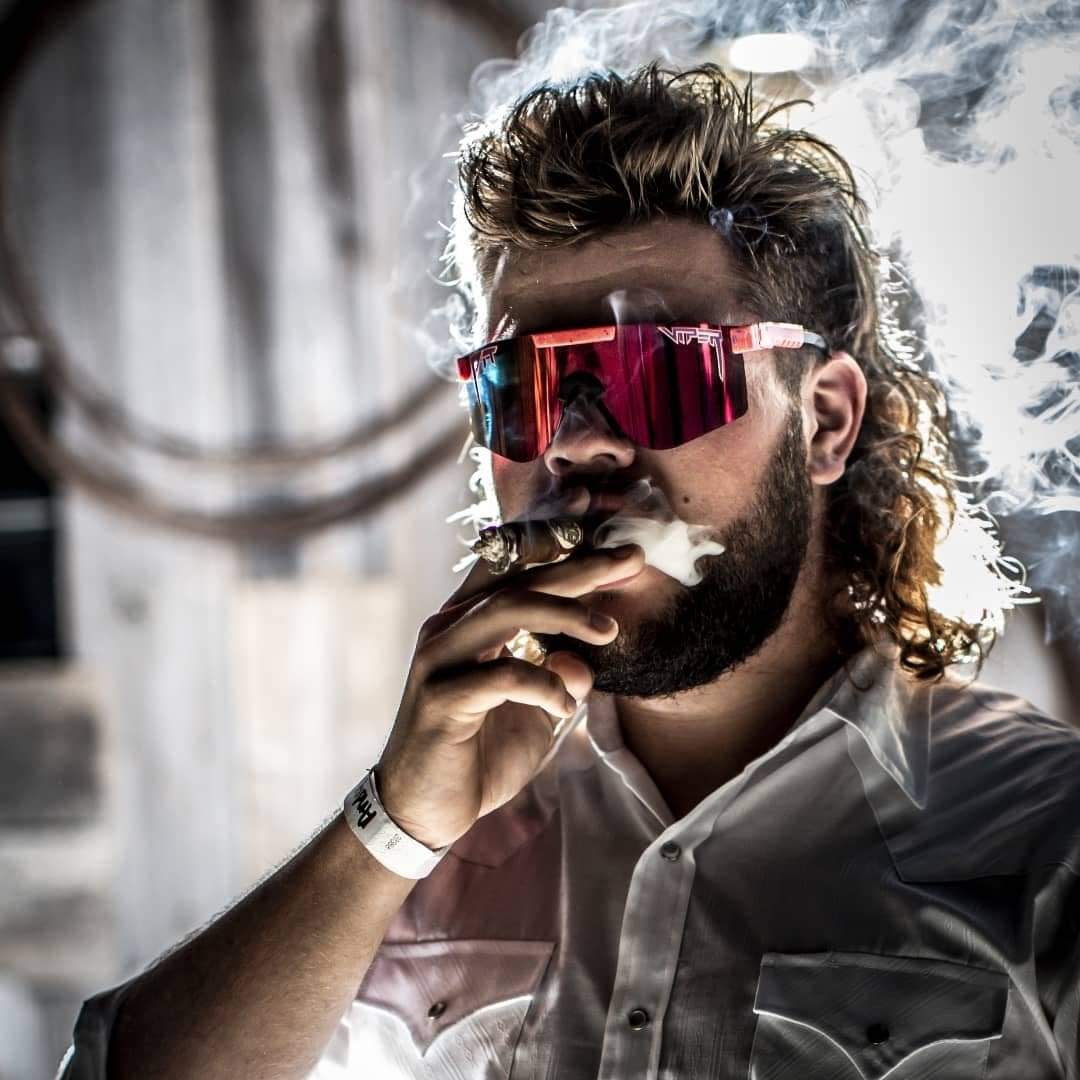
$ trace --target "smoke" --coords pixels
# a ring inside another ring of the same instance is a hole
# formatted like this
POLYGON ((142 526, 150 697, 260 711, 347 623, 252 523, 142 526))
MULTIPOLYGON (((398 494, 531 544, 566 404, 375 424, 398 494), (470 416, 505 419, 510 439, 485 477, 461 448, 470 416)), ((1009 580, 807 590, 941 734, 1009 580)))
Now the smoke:
POLYGON ((687 588, 701 583, 704 574, 696 566, 698 559, 708 555, 721 555, 725 547, 713 538, 713 531, 710 527, 690 524, 675 516, 662 490, 653 486, 649 477, 643 477, 634 484, 627 496, 627 505, 602 524, 594 533, 593 543, 596 548, 612 548, 631 543, 640 545, 643 549, 646 563, 679 581, 687 588))
MULTIPOLYGON (((803 72, 795 95, 811 97, 813 106, 790 109, 783 120, 829 139, 851 161, 870 209, 874 240, 903 266, 919 304, 912 313, 934 369, 948 388, 971 507, 1000 521, 1009 552, 1027 565, 1030 583, 1049 604, 1048 634, 1079 633, 1080 597, 1068 588, 1080 569, 1080 225, 1074 206, 1080 186, 1080 8, 1072 1, 1047 5, 1026 0, 960 0, 872 3, 683 0, 552 12, 523 39, 517 60, 488 62, 475 72, 470 89, 470 119, 481 126, 494 123, 511 102, 538 82, 570 80, 596 69, 628 70, 656 58, 677 67, 726 59, 726 43, 738 35, 762 31, 803 33, 815 43, 814 67, 803 72)), ((447 341, 468 339, 467 306, 448 306, 447 341)), ((491 503, 458 516, 482 521, 491 503)))

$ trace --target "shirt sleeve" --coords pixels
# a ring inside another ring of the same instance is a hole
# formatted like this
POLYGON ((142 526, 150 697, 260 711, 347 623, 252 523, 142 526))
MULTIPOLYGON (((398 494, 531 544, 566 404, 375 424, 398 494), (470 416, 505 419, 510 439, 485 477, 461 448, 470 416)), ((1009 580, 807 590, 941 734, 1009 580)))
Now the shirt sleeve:
POLYGON ((1080 873, 1063 864, 1055 876, 1053 889, 1047 896, 1047 914, 1052 913, 1053 930, 1042 938, 1036 965, 1040 996, 1061 1061, 1065 1080, 1080 1080, 1080 873))
POLYGON ((123 983, 89 998, 84 1001, 75 1023, 72 1042, 59 1065, 55 1080, 106 1080, 106 1064, 109 1040, 118 1010, 128 990, 135 981, 134 977, 123 983))

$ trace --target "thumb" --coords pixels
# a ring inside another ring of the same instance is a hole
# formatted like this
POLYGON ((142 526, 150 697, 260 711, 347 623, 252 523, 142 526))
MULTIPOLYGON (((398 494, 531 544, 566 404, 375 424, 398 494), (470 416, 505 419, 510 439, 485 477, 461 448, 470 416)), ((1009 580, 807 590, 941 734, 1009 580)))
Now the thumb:
POLYGON ((580 703, 591 691, 594 677, 592 671, 585 662, 570 652, 553 652, 546 657, 542 666, 559 675, 566 686, 569 693, 580 703))

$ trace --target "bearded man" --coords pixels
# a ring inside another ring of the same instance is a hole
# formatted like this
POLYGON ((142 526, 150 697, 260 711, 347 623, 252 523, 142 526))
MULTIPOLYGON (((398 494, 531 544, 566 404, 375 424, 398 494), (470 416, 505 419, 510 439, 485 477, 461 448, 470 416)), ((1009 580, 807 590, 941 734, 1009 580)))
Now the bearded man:
POLYGON ((62 1076, 101 1078, 437 1077, 584 1080, 649 1077, 1075 1080, 1080 1074, 1080 739, 1074 729, 1005 694, 959 679, 948 670, 985 649, 996 612, 967 620, 942 608, 938 543, 966 508, 953 484, 946 401, 892 321, 850 170, 829 145, 778 125, 714 66, 676 73, 651 65, 624 78, 609 73, 531 91, 493 127, 470 134, 461 157, 455 257, 474 305, 476 349, 458 362, 474 437, 490 459, 491 494, 507 523, 553 514, 594 525, 618 512, 632 486, 647 478, 682 521, 708 527, 725 549, 701 559, 693 586, 660 571, 639 545, 611 551, 586 541, 564 559, 498 576, 479 562, 453 597, 423 625, 394 728, 377 767, 347 796, 343 812, 268 880, 140 976, 85 1003, 62 1076), (524 629, 543 647, 539 663, 508 648, 524 629))

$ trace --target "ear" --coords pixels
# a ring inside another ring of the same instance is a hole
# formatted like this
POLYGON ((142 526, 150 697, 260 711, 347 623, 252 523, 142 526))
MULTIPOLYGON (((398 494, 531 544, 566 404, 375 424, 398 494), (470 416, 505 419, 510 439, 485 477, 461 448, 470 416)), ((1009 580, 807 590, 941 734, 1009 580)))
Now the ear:
POLYGON ((812 433, 809 446, 809 474, 812 482, 819 485, 830 485, 843 475, 847 459, 858 436, 864 414, 867 389, 865 376, 858 364, 848 353, 842 351, 831 354, 824 364, 814 370, 808 381, 806 403, 812 414, 809 429, 812 433))

